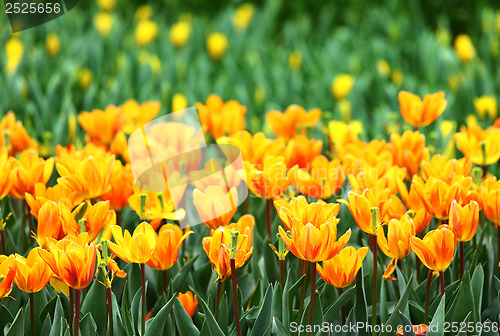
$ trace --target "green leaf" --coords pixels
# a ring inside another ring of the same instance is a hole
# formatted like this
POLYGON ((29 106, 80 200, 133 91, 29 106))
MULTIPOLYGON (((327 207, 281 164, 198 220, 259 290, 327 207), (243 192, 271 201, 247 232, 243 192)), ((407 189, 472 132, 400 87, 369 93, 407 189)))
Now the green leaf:
POLYGON ((82 315, 84 316, 90 313, 97 327, 98 333, 103 333, 105 327, 107 311, 106 300, 106 296, 105 287, 97 281, 94 281, 90 287, 82 303, 81 310, 82 315))
POLYGON ((228 304, 228 297, 226 292, 224 292, 219 308, 218 323, 222 330, 226 336, 228 333, 228 317, 229 313, 228 304))
MULTIPOLYGON (((400 270, 399 267, 396 267, 397 279, 397 285, 398 283, 400 298, 407 285, 406 281, 404 276, 400 270)), ((409 316, 409 308, 406 304, 402 311, 404 315, 409 316)))
POLYGON ((273 283, 279 281, 279 270, 280 268, 278 263, 278 259, 276 255, 270 247, 269 244, 270 242, 267 237, 263 242, 262 256, 264 260, 265 271, 270 283, 273 283))
POLYGON ((251 336, 260 336, 265 335, 270 326, 271 322, 272 312, 272 300, 273 294, 272 285, 269 285, 267 289, 265 294, 264 299, 258 313, 257 318, 251 332, 251 336))
POLYGON ((6 334, 5 332, 5 336, 17 336, 24 335, 24 312, 22 307, 18 312, 12 323, 8 328, 6 334))
POLYGON ((275 283, 274 287, 273 300, 272 311, 272 315, 278 318, 282 316, 282 303, 283 299, 282 290, 280 283, 275 283))
POLYGON ((50 336, 53 336, 60 335, 60 331, 62 330, 63 326, 64 317, 64 313, 61 302, 58 295, 56 300, 54 316, 53 321, 53 323, 51 327, 50 336))
MULTIPOLYGON (((399 323, 400 318, 399 315, 399 311, 403 311, 408 305, 408 300, 410 293, 412 279, 413 275, 412 275, 409 280, 403 293, 400 299, 396 305, 391 315, 388 319, 383 325, 389 326, 389 324, 392 328, 392 330, 397 330, 399 323)), ((383 333, 382 331, 379 336, 393 336, 393 333, 387 331, 391 328, 385 328, 383 333)))
POLYGON ((482 324, 482 328, 480 333, 479 336, 498 336, 498 331, 495 330, 498 329, 498 324, 494 324, 491 320, 487 319, 482 324), (486 330, 485 326, 488 326, 487 332, 486 330), (497 328, 493 327, 496 326, 497 328))
POLYGON ((483 267, 479 264, 474 271, 471 281, 472 291, 473 296, 474 300, 474 321, 479 322, 481 321, 482 301, 484 281, 484 274, 483 267))
POLYGON ((399 311, 398 310, 399 316, 400 318, 403 324, 402 323, 403 332, 404 336, 416 336, 413 330, 413 326, 412 324, 404 314, 403 312, 399 311))
POLYGON ((453 303, 453 305, 449 310, 448 314, 452 318, 446 320, 453 321, 463 321, 467 317, 469 313, 475 311, 474 302, 473 291, 471 285, 469 272, 467 271, 463 274, 462 282, 459 288, 459 292, 456 299, 453 303))
MULTIPOLYGON (((346 319, 346 324, 344 324, 348 326, 352 325, 356 325, 356 315, 354 307, 350 310, 350 311, 346 319)), ((350 328, 347 328, 347 330, 343 331, 342 336, 358 336, 358 334, 356 331, 356 329, 351 330, 350 328)), ((358 331, 364 330, 366 328, 360 328, 362 329, 358 331)), ((366 333, 368 332, 364 331, 365 334, 368 334, 366 333)), ((334 335, 333 332, 332 335, 334 335)))
POLYGON ((188 275, 192 270, 192 266, 197 259, 199 255, 196 255, 188 261, 176 275, 173 280, 173 285, 174 291, 179 291, 185 286, 188 275))
POLYGON ((444 336, 445 320, 445 310, 446 294, 442 296, 442 297, 429 326, 426 336, 444 336))
POLYGON ((199 331, 193 323, 191 318, 182 305, 176 296, 174 296, 174 307, 173 307, 175 318, 176 323, 178 328, 177 328, 181 336, 187 336, 198 335, 199 331))
MULTIPOLYGON (((143 320, 142 313, 142 288, 139 288, 133 298, 131 307, 133 320, 134 321, 134 325, 138 327, 136 331, 140 331, 142 327, 143 320)), ((147 298, 147 288, 148 282, 146 281, 145 286, 146 296, 147 298)))
POLYGON ((42 325, 41 331, 40 335, 49 335, 52 327, 52 324, 51 319, 49 314, 47 314, 45 319, 42 325))
POLYGON ((128 291, 129 285, 125 284, 123 293, 122 294, 121 315, 123 321, 123 325, 127 336, 130 336, 135 335, 134 330, 134 323, 132 317, 131 311, 128 307, 128 291))
POLYGON ((174 301, 176 298, 176 296, 173 296, 158 313, 157 315, 149 320, 147 326, 145 336, 151 336, 158 335, 162 334, 164 326, 168 320, 167 318, 171 312, 174 301))
POLYGON ((199 302, 201 302, 202 308, 205 315, 205 322, 208 326, 209 331, 211 336, 224 336, 224 334, 217 322, 214 316, 208 307, 205 301, 200 297, 198 297, 199 302))
POLYGON ((93 318, 91 313, 87 313, 80 321, 80 331, 82 336, 86 336, 99 335, 97 331, 97 326, 93 318))
POLYGON ((0 304, 0 331, 3 331, 5 326, 7 324, 12 322, 14 317, 12 315, 8 309, 4 306, 0 304))
POLYGON ((281 321, 273 316, 272 323, 272 333, 273 335, 282 336, 288 336, 289 334, 288 330, 284 327, 281 321))
POLYGON ((325 311, 323 320, 329 323, 334 323, 335 319, 341 324, 340 313, 341 307, 348 303, 351 298, 355 293, 356 287, 354 286, 343 292, 325 311))
MULTIPOLYGON (((364 287, 364 272, 362 267, 356 277, 356 287, 355 285, 356 290, 354 311, 355 315, 355 319, 357 322, 368 323, 367 305, 364 287)), ((359 336, 368 335, 368 332, 363 327, 359 332, 359 336)))
MULTIPOLYGON (((323 316, 322 311, 321 300, 319 296, 316 292, 313 310, 313 315, 312 326, 321 326, 323 322, 323 316)), ((309 300, 306 305, 304 309, 304 312, 301 319, 301 324, 304 325, 309 325, 309 318, 310 300, 309 300)), ((306 331, 299 334, 302 335, 307 335, 306 331)))
POLYGON ((463 326, 469 326, 469 322, 472 314, 472 311, 470 311, 467 315, 465 319, 464 318, 463 323, 461 323, 460 322, 459 327, 461 331, 458 334, 458 336, 467 336, 467 327, 464 328, 463 326))
POLYGON ((303 281, 305 280, 306 276, 304 275, 292 286, 290 288, 290 275, 291 269, 289 269, 288 275, 285 284, 285 289, 283 293, 283 324, 288 326, 293 319, 293 299, 295 296, 303 281))

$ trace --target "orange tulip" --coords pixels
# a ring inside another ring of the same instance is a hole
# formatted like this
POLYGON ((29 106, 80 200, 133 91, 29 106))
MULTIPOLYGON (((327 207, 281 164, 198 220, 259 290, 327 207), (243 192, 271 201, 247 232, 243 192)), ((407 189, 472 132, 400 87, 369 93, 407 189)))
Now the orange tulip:
POLYGON ((176 206, 173 201, 169 191, 161 192, 147 192, 136 189, 132 195, 128 199, 129 206, 141 217, 141 194, 145 194, 146 198, 144 210, 144 219, 151 220, 151 226, 156 230, 159 226, 162 219, 171 220, 183 220, 186 214, 184 209, 180 209, 176 210, 176 206))
POLYGON ((280 225, 278 229, 281 237, 288 248, 297 258, 311 262, 325 261, 332 258, 343 249, 351 237, 351 231, 350 229, 337 240, 337 226, 327 222, 323 224, 316 224, 308 223, 304 225, 299 222, 295 222, 292 228, 290 237, 280 225))
POLYGON ((182 229, 178 226, 170 224, 165 224, 160 229, 158 235, 155 234, 156 242, 154 251, 151 257, 146 264, 150 267, 157 270, 165 271, 171 268, 177 261, 179 248, 181 247, 183 242, 193 231, 190 230, 184 233, 182 229))
POLYGON ((285 161, 288 168, 291 168, 297 164, 299 168, 310 169, 312 162, 314 158, 320 155, 322 151, 323 147, 323 141, 319 140, 312 139, 308 139, 306 135, 300 134, 295 136, 287 142, 284 152, 285 161))
POLYGON ((494 178, 491 177, 486 179, 481 183, 480 188, 480 197, 485 217, 490 221, 495 224, 495 228, 500 224, 500 181, 498 181, 494 178))
POLYGON ((363 247, 357 250, 351 246, 350 246, 343 249, 336 255, 332 258, 323 262, 323 266, 317 264, 316 268, 322 279, 327 283, 337 288, 344 288, 350 285, 354 280, 359 270, 362 266, 362 263, 368 251, 368 247, 363 247))
POLYGON ((432 215, 428 213, 423 202, 420 197, 417 193, 415 188, 415 184, 411 184, 409 193, 404 182, 402 181, 398 181, 398 187, 399 193, 401 197, 407 208, 411 210, 414 214, 413 221, 416 233, 417 234, 421 233, 429 224, 432 219, 432 215))
POLYGON ((29 136, 21 121, 16 121, 16 118, 14 112, 10 111, 0 120, 0 148, 6 136, 8 140, 7 147, 9 155, 14 156, 18 153, 22 152, 28 149, 37 149, 37 145, 36 141, 29 136))
POLYGON ((347 205, 354 219, 361 230, 369 234, 374 235, 376 234, 380 223, 376 223, 376 227, 372 227, 372 219, 371 208, 375 207, 382 208, 382 204, 388 199, 390 198, 389 189, 386 189, 381 192, 373 191, 369 189, 365 189, 362 194, 352 191, 348 193, 348 202, 340 198, 337 202, 347 205))
POLYGON ((208 227, 212 229, 227 225, 231 220, 237 209, 238 200, 238 196, 236 188, 231 188, 228 192, 226 188, 219 185, 213 185, 207 187, 203 192, 198 189, 194 189, 193 194, 193 203, 196 208, 201 221, 208 227))
POLYGON ((424 183, 420 177, 414 177, 412 184, 415 184, 415 191, 421 199, 429 213, 439 220, 444 220, 448 219, 450 207, 449 206, 454 199, 462 203, 472 183, 472 179, 470 177, 458 176, 451 184, 449 184, 442 180, 432 177, 424 183))
POLYGON ((189 315, 191 318, 193 315, 195 310, 198 303, 197 296, 193 295, 191 291, 187 291, 186 293, 179 293, 177 297, 181 303, 183 307, 189 315))
POLYGON ((257 168, 262 169, 263 162, 271 147, 273 140, 266 137, 264 133, 259 132, 252 136, 247 130, 241 130, 236 132, 230 137, 222 137, 216 140, 218 144, 231 144, 236 146, 240 149, 243 160, 248 162, 257 168))
POLYGON ((41 247, 46 247, 48 237, 56 240, 60 240, 64 238, 68 232, 75 228, 77 224, 71 211, 65 204, 58 204, 53 201, 49 200, 42 205, 38 213, 38 220, 36 240, 41 247))
POLYGON ((3 150, 0 146, 0 200, 7 196, 12 186, 12 182, 10 178, 9 179, 11 168, 11 162, 8 158, 7 152, 5 148, 3 150))
MULTIPOLYGON (((255 223, 255 219, 253 215, 249 214, 244 214, 246 215, 241 216, 236 223, 232 223, 226 226, 226 229, 231 231, 237 231, 241 234, 248 236, 248 244, 251 245, 253 240, 253 231, 255 223)), ((211 234, 214 232, 212 229, 211 234)))
POLYGON ((326 199, 331 197, 337 193, 341 188, 345 180, 345 176, 339 162, 335 160, 331 161, 321 155, 315 158, 312 162, 310 171, 308 172, 302 169, 297 170, 294 179, 294 184, 299 191, 310 198, 317 199, 326 199))
POLYGON ((387 170, 394 165, 394 160, 390 145, 384 140, 373 140, 368 143, 357 141, 345 144, 335 144, 335 151, 345 168, 346 174, 356 174, 363 168, 366 172, 369 169, 370 174, 373 174, 379 177, 385 175, 387 170))
POLYGON ((72 209, 82 202, 82 198, 79 197, 77 193, 71 190, 65 188, 61 185, 57 184, 52 187, 47 187, 42 183, 36 183, 34 189, 34 194, 26 193, 25 198, 27 203, 30 208, 30 212, 38 221, 38 214, 42 206, 48 201, 52 201, 58 204, 62 204, 66 205, 70 209, 72 209))
POLYGON ((429 94, 425 95, 423 100, 418 96, 406 91, 399 91, 398 97, 401 113, 405 121, 413 127, 418 128, 427 126, 434 122, 444 111, 447 107, 447 103, 444 92, 440 91, 434 94, 429 94))
POLYGON ((53 274, 52 270, 46 262, 40 256, 39 252, 40 248, 38 247, 30 250, 26 258, 16 254, 15 258, 17 267, 16 275, 14 280, 17 286, 23 291, 29 293, 35 293, 40 291, 47 285, 53 274))
POLYGON ((248 109, 235 100, 231 100, 224 103, 221 98, 215 95, 210 95, 207 99, 206 104, 196 103, 196 106, 201 124, 205 128, 212 134, 215 139, 225 136, 231 136, 236 133, 236 132, 245 128, 245 115, 248 109))
POLYGON ((431 231, 424 236, 423 240, 413 235, 410 240, 411 247, 417 256, 426 267, 434 271, 439 272, 445 270, 450 264, 453 258, 457 241, 454 231, 446 225, 442 225, 438 228, 431 231))
POLYGON ((361 192, 366 188, 373 189, 377 189, 381 190, 388 187, 392 193, 396 193, 398 186, 398 181, 404 180, 407 175, 406 168, 401 168, 397 166, 392 166, 386 169, 382 172, 375 168, 365 166, 359 170, 356 174, 348 174, 348 180, 353 190, 361 192))
POLYGON ((470 174, 473 162, 469 159, 465 158, 448 160, 443 155, 437 154, 432 156, 431 160, 424 160, 422 163, 421 172, 422 178, 426 181, 432 176, 450 183, 453 178, 460 175, 467 176, 470 174))
POLYGON ((129 198, 134 192, 133 183, 133 177, 130 164, 123 166, 121 162, 117 160, 114 165, 110 180, 111 189, 106 193, 101 196, 101 200, 105 201, 109 201, 111 208, 116 211, 120 211, 126 207, 127 207, 129 198))
POLYGON ((407 172, 407 176, 410 180, 415 175, 419 173, 419 168, 422 161, 429 158, 429 151, 425 146, 425 136, 418 131, 406 131, 401 136, 395 133, 391 134, 391 143, 393 147, 394 163, 400 167, 406 168, 407 172))
POLYGON ((288 139, 295 135, 300 127, 313 127, 317 124, 321 117, 321 110, 317 108, 308 112, 302 107, 298 105, 290 105, 285 109, 284 113, 274 110, 268 112, 265 117, 266 121, 270 126, 272 131, 276 137, 280 137, 288 139))
MULTIPOLYGON (((81 228, 81 223, 78 223, 72 230, 66 226, 66 234, 77 234, 84 231, 88 233, 88 241, 89 243, 99 238, 99 240, 107 240, 111 238, 110 228, 116 224, 116 214, 114 210, 110 209, 110 205, 108 201, 104 202, 101 201, 94 204, 87 204, 85 215, 83 217, 85 220, 85 227, 81 228)), ((78 208, 73 213, 74 216, 78 208)))
POLYGON ((377 237, 378 246, 385 255, 392 259, 385 270, 383 277, 384 280, 395 280, 397 279, 390 276, 395 270, 397 261, 402 259, 409 255, 411 251, 410 242, 410 237, 415 235, 415 228, 411 218, 408 214, 404 214, 399 220, 393 219, 388 222, 386 226, 388 227, 387 234, 387 238, 384 232, 384 228, 382 226, 378 228, 377 237))
POLYGON ((136 130, 136 129, 153 120, 158 114, 160 112, 161 106, 160 102, 156 101, 147 101, 140 104, 134 99, 129 99, 119 107, 122 114, 123 114, 124 120, 123 128, 122 129, 125 133, 130 134, 136 130))
POLYGON ((9 295, 13 287, 14 280, 16 273, 16 269, 17 267, 14 256, 10 256, 0 255, 0 300, 9 295))
POLYGON ((283 157, 280 156, 276 157, 266 157, 264 160, 262 169, 257 168, 248 162, 244 162, 247 176, 247 183, 248 187, 257 197, 267 199, 274 199, 279 196, 292 184, 295 174, 296 166, 289 170, 288 170, 283 157))
POLYGON ((90 112, 81 112, 78 116, 78 121, 80 125, 89 136, 91 140, 96 141, 104 145, 108 145, 112 140, 124 124, 124 118, 119 107, 110 105, 103 110, 95 109, 90 112))
POLYGON ((75 160, 63 162, 59 161, 56 165, 56 169, 61 177, 57 179, 58 183, 68 189, 76 191, 80 197, 87 199, 95 199, 108 192, 111 188, 110 182, 114 164, 115 164, 115 159, 114 155, 107 154, 102 156, 89 156, 80 161, 75 160))
POLYGON ((111 229, 113 237, 116 243, 109 241, 108 242, 109 249, 117 256, 124 261, 128 263, 135 263, 142 264, 149 261, 155 249, 156 243, 156 235, 154 230, 149 223, 143 222, 138 226, 136 227, 132 235, 126 229, 123 234, 121 227, 117 225, 113 225, 111 229))
POLYGON ((10 179, 12 182, 12 187, 10 191, 11 196, 18 199, 25 199, 25 192, 32 194, 34 193, 35 186, 38 182, 46 184, 52 174, 54 162, 53 157, 45 160, 39 156, 37 150, 26 150, 21 153, 19 160, 12 160, 12 169, 10 173, 10 179))
POLYGON ((67 236, 58 242, 51 238, 47 238, 49 251, 40 249, 38 251, 41 257, 45 260, 56 276, 58 276, 66 284, 73 289, 80 290, 88 287, 93 280, 96 268, 96 262, 97 252, 94 243, 89 244, 85 242, 88 241, 87 233, 83 233, 75 237, 73 236, 67 236))
POLYGON ((328 223, 336 226, 340 220, 336 218, 340 210, 340 205, 336 203, 332 204, 328 204, 321 200, 315 203, 309 204, 304 196, 299 196, 291 199, 289 203, 282 200, 273 201, 279 216, 287 231, 291 231, 295 223, 299 223, 303 225, 310 223, 318 227, 322 224, 328 223))
POLYGON ((473 201, 463 207, 454 200, 453 199, 450 209, 449 225, 454 231, 459 242, 464 242, 468 241, 472 239, 476 233, 479 221, 479 207, 477 202, 473 201))
MULTIPOLYGON (((413 332, 415 335, 416 336, 424 336, 427 334, 428 326, 424 324, 419 324, 421 325, 413 325, 413 332)), ((403 327, 399 327, 397 331, 397 336, 404 336, 404 334, 403 327)))
POLYGON ((460 132, 455 134, 455 140, 457 147, 464 155, 466 157, 472 160, 476 165, 489 165, 497 162, 500 158, 500 144, 498 140, 500 137, 500 129, 494 127, 490 127, 485 130, 476 125, 471 124, 467 127, 463 126, 460 132))
MULTIPOLYGON (((231 244, 231 231, 233 230, 221 226, 212 232, 210 237, 203 238, 203 248, 209 259, 213 267, 217 272, 219 281, 223 282, 231 276, 231 272, 229 251, 231 244)), ((251 241, 247 235, 241 232, 238 236, 235 260, 235 270, 245 265, 253 253, 253 248, 251 245, 251 241)))

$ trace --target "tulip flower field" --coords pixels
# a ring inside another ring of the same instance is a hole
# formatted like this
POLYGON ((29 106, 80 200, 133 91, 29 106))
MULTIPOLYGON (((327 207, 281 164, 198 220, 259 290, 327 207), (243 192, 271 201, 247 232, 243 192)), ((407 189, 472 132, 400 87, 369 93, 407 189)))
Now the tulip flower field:
POLYGON ((82 1, 65 15, 37 27, 12 33, 7 16, 0 16, 0 280, 0 335, 158 335, 263 336, 267 335, 478 336, 500 335, 500 123, 496 98, 500 89, 500 10, 487 1, 443 5, 397 1, 368 4, 360 0, 327 4, 274 0, 251 3, 217 2, 209 5, 194 1, 82 1), (236 148, 242 163, 240 167, 222 166, 211 158, 203 165, 201 155, 185 156, 184 149, 195 150, 200 137, 206 145, 236 148), (194 106, 200 128, 162 120, 194 106), (152 154, 160 150, 176 160, 162 161, 158 176, 138 177, 136 172, 155 165, 152 154), (209 183, 216 170, 224 171, 225 187, 209 183), (139 151, 132 145, 137 134, 144 144, 139 151), (159 179, 165 189, 147 189, 159 179), (185 222, 194 211, 200 222, 185 222), (196 178, 207 172, 212 175, 204 181, 196 178))

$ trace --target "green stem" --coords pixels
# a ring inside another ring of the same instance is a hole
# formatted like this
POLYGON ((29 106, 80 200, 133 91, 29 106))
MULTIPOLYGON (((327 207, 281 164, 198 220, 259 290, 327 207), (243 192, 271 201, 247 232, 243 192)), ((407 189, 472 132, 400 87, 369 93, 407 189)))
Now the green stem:
POLYGON ((219 308, 222 297, 223 291, 223 282, 219 281, 221 280, 219 278, 217 281, 216 300, 215 305, 215 309, 214 316, 215 314, 215 319, 218 320, 219 308))
POLYGON ((269 240, 271 240, 271 211, 272 201, 273 200, 270 199, 266 200, 266 205, 267 223, 267 232, 269 240))
MULTIPOLYGON (((342 325, 345 325, 346 320, 345 311, 345 306, 343 305, 342 304, 341 311, 342 325)), ((343 293, 343 288, 338 288, 338 296, 340 297, 343 293)))
POLYGON ((444 296, 445 292, 445 288, 444 275, 444 271, 440 271, 439 274, 441 286, 441 295, 444 296))
POLYGON ((106 287, 106 299, 108 318, 108 325, 109 335, 114 335, 113 318, 112 298, 112 291, 111 287, 106 287))
POLYGON ((300 289, 300 299, 299 308, 298 319, 298 323, 300 323, 302 315, 304 308, 304 304, 306 292, 307 280, 307 270, 308 262, 304 260, 302 260, 301 271, 301 277, 305 275, 306 275, 306 278, 304 279, 300 289))
POLYGON ((285 260, 283 259, 279 259, 280 267, 280 283, 282 291, 284 291, 285 279, 285 260))
POLYGON ((162 271, 162 287, 163 293, 167 298, 167 281, 168 283, 167 275, 167 271, 165 270, 166 271, 162 271))
POLYGON ((460 280, 462 280, 464 271, 464 242, 459 242, 460 260, 460 280))
POLYGON ((377 323, 377 267, 377 235, 375 234, 370 236, 372 244, 373 262, 373 276, 372 299, 372 324, 373 330, 371 335, 376 336, 375 327, 377 323))

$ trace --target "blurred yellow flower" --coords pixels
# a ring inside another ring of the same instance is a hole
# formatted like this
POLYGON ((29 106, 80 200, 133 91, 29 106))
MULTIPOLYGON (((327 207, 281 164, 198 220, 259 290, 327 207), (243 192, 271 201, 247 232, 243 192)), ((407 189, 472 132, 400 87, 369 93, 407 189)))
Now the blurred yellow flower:
POLYGON ((331 120, 328 125, 330 140, 333 143, 337 143, 342 144, 350 142, 354 142, 359 140, 358 137, 361 132, 363 127, 361 121, 353 121, 349 123, 344 123, 346 122, 331 120))
POLYGON ((111 30, 112 26, 112 18, 110 14, 106 12, 98 12, 94 17, 94 24, 96 28, 101 36, 108 36, 111 30))
POLYGON ((78 74, 78 76, 79 86, 82 91, 86 91, 92 82, 93 78, 93 76, 92 72, 88 69, 81 69, 78 74))
POLYGON ((440 123, 439 127, 440 126, 441 135, 443 138, 447 138, 451 133, 455 131, 456 127, 456 122, 454 121, 448 120, 444 120, 440 123))
POLYGON ((156 23, 150 20, 142 20, 138 22, 135 32, 135 41, 138 46, 145 46, 151 42, 157 37, 158 33, 158 27, 156 23))
POLYGON ((211 34, 210 34, 208 38, 207 39, 207 49, 210 57, 214 60, 219 60, 224 54, 229 45, 228 39, 225 35, 221 33, 216 32, 211 34))
POLYGON ((331 92, 335 99, 339 100, 346 97, 351 91, 354 85, 355 81, 355 80, 352 75, 346 74, 337 74, 339 75, 335 76, 332 82, 331 87, 331 92))
POLYGON ((186 97, 181 93, 177 93, 173 95, 172 100, 172 112, 182 110, 188 107, 188 103, 186 97))
POLYGON ((146 4, 139 7, 137 9, 135 13, 135 19, 140 21, 141 20, 149 20, 152 16, 153 11, 151 6, 146 4))
POLYGON ((383 59, 379 59, 376 64, 377 68, 378 71, 381 76, 386 77, 390 75, 391 71, 390 65, 389 65, 387 61, 383 59))
POLYGON ((248 3, 243 3, 243 4, 239 6, 235 13, 233 17, 233 24, 235 28, 242 30, 246 28, 249 24, 252 19, 254 12, 254 7, 252 4, 248 3))
POLYGON ((110 11, 114 9, 116 4, 116 0, 97 0, 98 5, 100 8, 101 9, 105 11, 110 11))
POLYGON ((302 56, 300 52, 296 50, 293 50, 289 55, 289 65, 290 69, 295 70, 299 70, 301 66, 302 58, 302 56))
POLYGON ((171 42, 175 47, 179 48, 185 45, 185 44, 189 38, 191 30, 191 25, 189 22, 185 21, 181 21, 179 22, 178 22, 172 26, 169 33, 169 37, 171 42))
POLYGON ((10 74, 14 72, 19 64, 23 56, 24 51, 24 47, 22 42, 16 37, 11 37, 5 45, 5 52, 7 56, 6 69, 7 67, 7 73, 10 74))
POLYGON ((475 54, 475 50, 473 45, 469 36, 464 34, 460 34, 455 38, 454 45, 455 51, 458 57, 463 63, 467 63, 469 62, 474 58, 475 54))
POLYGON ((59 52, 60 48, 60 41, 58 35, 55 33, 51 33, 47 36, 46 41, 46 51, 49 56, 53 56, 57 54, 59 52))
POLYGON ((492 120, 496 118, 498 113, 497 108, 497 101, 495 95, 490 95, 492 96, 483 96, 479 97, 474 100, 474 105, 478 114, 481 119, 485 119, 486 113, 492 120))
POLYGON ((403 81, 404 78, 402 73, 401 70, 397 69, 394 69, 393 73, 391 78, 393 83, 397 85, 400 85, 403 81))

